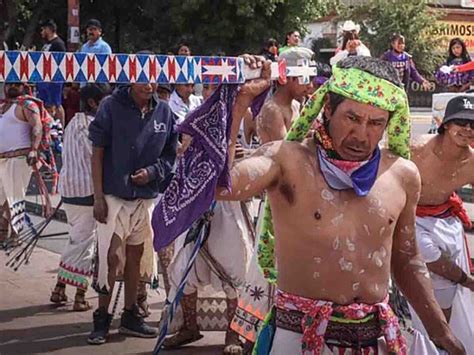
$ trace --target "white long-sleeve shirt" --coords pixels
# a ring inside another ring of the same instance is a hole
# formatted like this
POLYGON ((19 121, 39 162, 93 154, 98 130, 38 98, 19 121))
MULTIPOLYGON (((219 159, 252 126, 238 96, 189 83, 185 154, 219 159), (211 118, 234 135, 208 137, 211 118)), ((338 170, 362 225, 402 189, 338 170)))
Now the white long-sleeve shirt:
POLYGON ((88 139, 89 125, 93 121, 93 116, 89 116, 79 111, 71 120, 65 130, 62 157, 62 166, 59 179, 59 191, 62 196, 68 198, 87 197, 93 195, 93 186, 91 166, 92 148, 92 142, 88 139))
MULTIPOLYGON (((349 51, 347 50, 342 50, 337 53, 331 58, 330 57, 330 62, 331 66, 335 65, 335 64, 349 56, 349 51)), ((360 43, 360 45, 356 47, 356 56, 371 56, 370 50, 362 43, 360 43)))

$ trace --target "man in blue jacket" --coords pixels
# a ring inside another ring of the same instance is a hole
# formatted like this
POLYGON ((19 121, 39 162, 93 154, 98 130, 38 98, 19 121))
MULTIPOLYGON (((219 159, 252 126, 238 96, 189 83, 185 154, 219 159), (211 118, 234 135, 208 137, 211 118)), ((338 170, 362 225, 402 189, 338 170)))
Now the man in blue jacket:
POLYGON ((87 340, 91 344, 101 344, 105 343, 112 317, 108 312, 111 296, 117 273, 123 272, 125 291, 125 304, 119 331, 124 334, 141 337, 156 337, 158 330, 147 325, 140 314, 136 303, 138 282, 141 276, 151 277, 156 269, 153 257, 151 218, 155 198, 164 190, 170 177, 176 156, 177 136, 173 129, 175 117, 166 102, 152 100, 157 84, 132 84, 128 87, 118 87, 113 94, 102 101, 96 116, 89 129, 89 135, 93 144, 92 169, 94 188, 94 216, 98 222, 98 246, 99 262, 97 286, 99 293, 99 308, 93 313, 94 329, 87 340))

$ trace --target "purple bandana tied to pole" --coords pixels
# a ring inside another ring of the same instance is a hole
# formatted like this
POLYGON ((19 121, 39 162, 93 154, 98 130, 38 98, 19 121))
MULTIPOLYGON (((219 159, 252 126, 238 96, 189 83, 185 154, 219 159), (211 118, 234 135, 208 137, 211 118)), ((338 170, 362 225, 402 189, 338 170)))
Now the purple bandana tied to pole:
MULTIPOLYGON (((228 145, 232 121, 232 109, 239 90, 239 85, 221 85, 202 105, 188 115, 187 119, 178 128, 179 132, 192 136, 193 140, 185 153, 177 162, 175 175, 160 201, 153 212, 152 225, 154 232, 154 246, 157 251, 169 245, 211 206, 217 186, 230 189, 231 184, 228 166, 228 145)), ((252 112, 256 115, 262 106, 268 91, 256 97, 252 105, 252 112)))

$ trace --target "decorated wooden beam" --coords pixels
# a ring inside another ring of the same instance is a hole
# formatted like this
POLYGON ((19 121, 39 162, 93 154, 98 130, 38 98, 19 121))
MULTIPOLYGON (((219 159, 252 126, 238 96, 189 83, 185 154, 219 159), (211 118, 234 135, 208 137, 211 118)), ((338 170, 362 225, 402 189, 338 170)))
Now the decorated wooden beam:
MULTIPOLYGON (((40 82, 121 83, 156 83, 161 84, 216 83, 238 84, 260 76, 260 69, 253 70, 245 65, 243 58, 237 57, 176 56, 139 54, 91 54, 87 53, 16 51, 0 51, 0 82, 25 82, 36 83, 40 82)), ((311 77, 317 75, 316 67, 311 67, 307 61, 302 61, 300 66, 292 67, 287 67, 285 61, 273 62, 271 78, 285 84, 287 77, 299 77, 300 83, 309 83, 311 77)))

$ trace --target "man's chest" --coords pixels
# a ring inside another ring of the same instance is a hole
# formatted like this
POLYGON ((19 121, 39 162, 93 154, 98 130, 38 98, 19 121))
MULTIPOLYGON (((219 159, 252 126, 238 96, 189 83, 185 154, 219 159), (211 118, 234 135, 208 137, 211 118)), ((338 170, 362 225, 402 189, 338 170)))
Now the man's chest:
POLYGON ((380 174, 367 196, 357 196, 352 189, 342 190, 334 190, 329 187, 319 171, 309 166, 304 166, 298 172, 287 173, 279 184, 270 191, 270 197, 279 211, 275 211, 296 226, 302 225, 306 228, 315 228, 322 232, 332 233, 335 231, 347 234, 352 234, 354 230, 358 233, 375 233, 382 234, 394 226, 406 202, 406 194, 401 185, 390 173, 380 174))
POLYGON ((420 172, 422 185, 423 190, 432 188, 450 190, 454 190, 465 184, 472 183, 474 180, 474 163, 472 159, 467 159, 463 161, 444 161, 433 155, 425 155, 424 158, 417 161, 417 165, 420 172))

